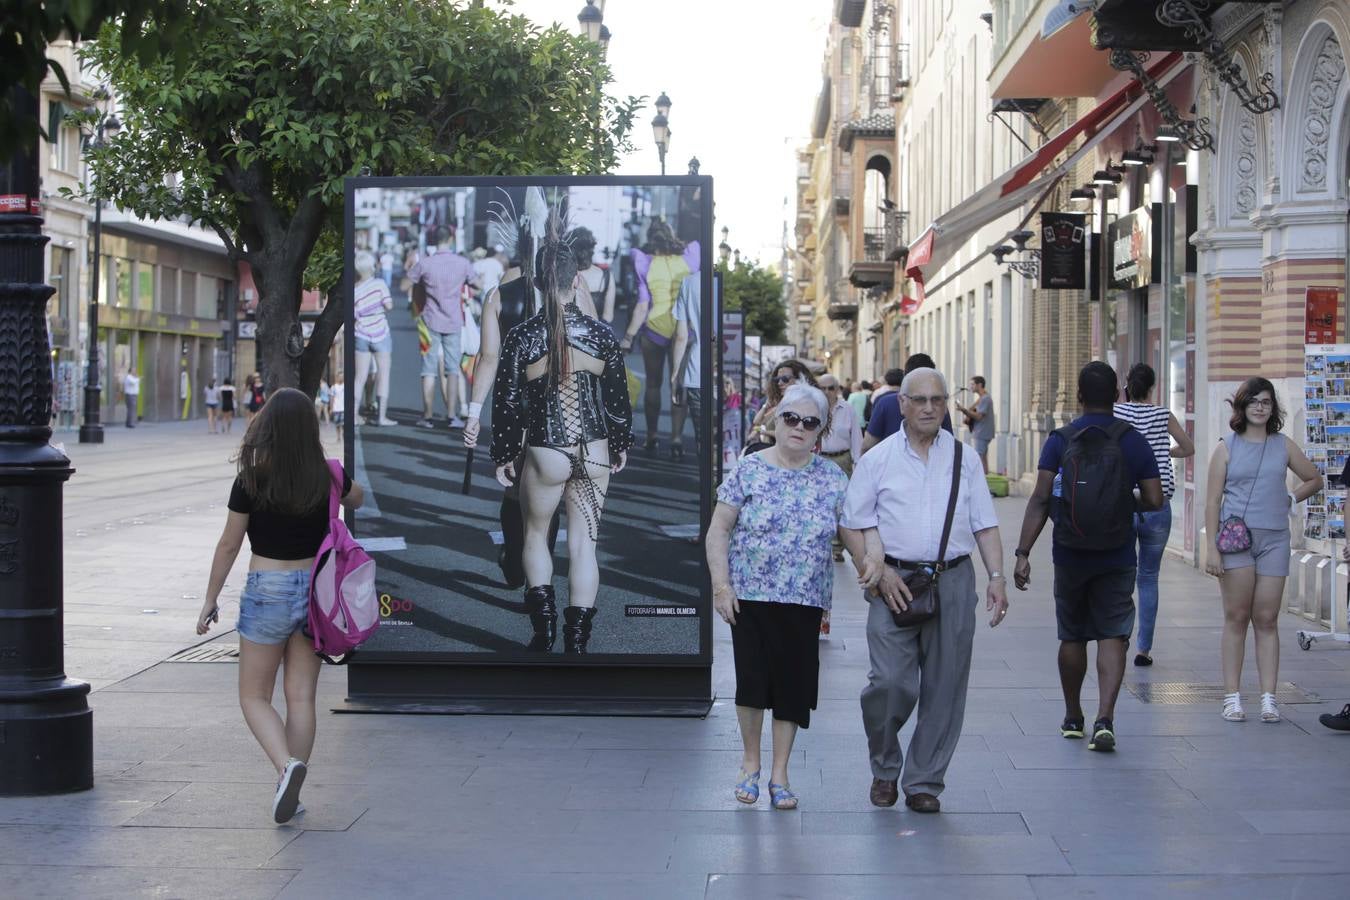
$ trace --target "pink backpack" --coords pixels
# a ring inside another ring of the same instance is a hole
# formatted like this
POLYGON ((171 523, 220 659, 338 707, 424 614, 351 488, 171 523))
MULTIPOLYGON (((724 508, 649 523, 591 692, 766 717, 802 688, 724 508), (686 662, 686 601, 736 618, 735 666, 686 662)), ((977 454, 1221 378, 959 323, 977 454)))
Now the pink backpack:
POLYGON ((329 503, 330 530, 319 547, 312 573, 308 617, 308 630, 313 639, 316 654, 331 663, 347 663, 352 652, 372 635, 379 623, 379 610, 375 585, 376 564, 351 535, 340 515, 340 499, 344 476, 342 466, 331 458, 327 463, 334 482, 329 503))

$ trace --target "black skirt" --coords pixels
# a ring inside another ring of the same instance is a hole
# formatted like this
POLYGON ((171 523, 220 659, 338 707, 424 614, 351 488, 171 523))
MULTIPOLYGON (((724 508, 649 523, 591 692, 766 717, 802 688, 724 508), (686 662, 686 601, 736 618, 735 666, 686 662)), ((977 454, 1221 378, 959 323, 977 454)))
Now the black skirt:
POLYGON ((731 628, 737 682, 736 705, 752 708, 773 710, 773 718, 794 722, 804 729, 809 727, 810 711, 816 708, 818 696, 819 652, 819 632, 823 609, 800 604, 741 600, 735 626, 731 628))

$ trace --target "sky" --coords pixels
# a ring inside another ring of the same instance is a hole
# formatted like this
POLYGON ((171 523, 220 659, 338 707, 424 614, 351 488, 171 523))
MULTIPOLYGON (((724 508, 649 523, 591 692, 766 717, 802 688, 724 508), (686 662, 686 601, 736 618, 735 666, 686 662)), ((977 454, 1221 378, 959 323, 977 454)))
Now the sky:
MULTIPOLYGON (((685 174, 691 155, 701 160, 700 174, 713 176, 717 232, 726 225, 731 246, 766 265, 778 265, 784 220, 795 219, 796 149, 809 141, 810 120, 821 84, 821 69, 835 0, 597 0, 612 35, 607 57, 615 78, 609 92, 618 96, 647 96, 647 106, 640 112, 634 131, 634 152, 620 162, 617 175, 658 175, 659 161, 650 126, 655 98, 663 91, 672 99, 667 174, 685 174)), ((575 33, 585 0, 514 0, 511 8, 544 26, 556 21, 575 33)))

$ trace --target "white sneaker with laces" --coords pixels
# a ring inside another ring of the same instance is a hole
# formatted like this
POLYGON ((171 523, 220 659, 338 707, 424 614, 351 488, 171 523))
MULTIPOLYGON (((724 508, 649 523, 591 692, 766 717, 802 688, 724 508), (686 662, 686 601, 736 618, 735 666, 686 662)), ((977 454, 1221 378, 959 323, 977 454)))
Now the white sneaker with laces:
POLYGON ((299 794, 307 773, 306 763, 298 759, 292 757, 284 768, 278 784, 273 804, 273 818, 276 823, 281 824, 290 820, 296 813, 299 803, 299 794))

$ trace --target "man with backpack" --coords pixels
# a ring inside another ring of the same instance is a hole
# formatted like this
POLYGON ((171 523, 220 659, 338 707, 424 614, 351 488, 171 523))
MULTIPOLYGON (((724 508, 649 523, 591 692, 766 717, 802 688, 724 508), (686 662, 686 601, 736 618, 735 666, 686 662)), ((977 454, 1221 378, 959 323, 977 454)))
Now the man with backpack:
POLYGON ((1089 750, 1112 751, 1116 745, 1113 723, 1114 707, 1123 678, 1127 649, 1136 616, 1133 600, 1137 562, 1134 524, 1136 512, 1158 510, 1164 503, 1159 469, 1147 440, 1127 423, 1113 416, 1113 403, 1118 393, 1116 374, 1108 364, 1095 360, 1082 368, 1077 382, 1082 416, 1051 434, 1041 451, 1037 484, 1029 501, 1015 555, 1014 579, 1017 589, 1025 591, 1030 581, 1029 553, 1049 517, 1053 514, 1054 597, 1060 645, 1058 663, 1066 713, 1060 730, 1064 738, 1082 739, 1085 722, 1079 697, 1087 669, 1087 642, 1097 641, 1098 711, 1090 736, 1089 750))

